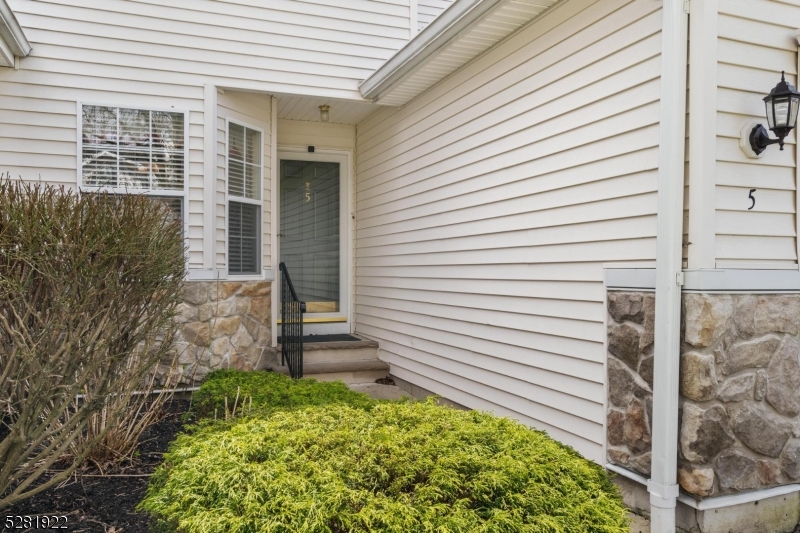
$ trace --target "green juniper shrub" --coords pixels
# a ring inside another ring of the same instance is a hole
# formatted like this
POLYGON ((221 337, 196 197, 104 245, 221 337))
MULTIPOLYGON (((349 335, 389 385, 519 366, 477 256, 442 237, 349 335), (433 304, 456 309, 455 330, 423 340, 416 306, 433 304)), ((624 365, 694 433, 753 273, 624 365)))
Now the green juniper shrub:
POLYGON ((627 517, 618 492, 603 469, 581 457, 577 452, 515 421, 480 412, 448 409, 431 402, 380 403, 368 411, 341 404, 274 412, 268 416, 238 419, 221 432, 212 425, 178 437, 153 478, 140 508, 152 514, 163 531, 190 533, 364 533, 368 532, 529 533, 628 533, 627 517))
POLYGON ((369 409, 376 403, 366 395, 352 391, 342 382, 320 382, 313 379, 294 380, 282 374, 271 372, 248 372, 233 370, 218 370, 209 374, 198 391, 193 394, 193 407, 197 415, 202 418, 227 418, 229 413, 234 414, 264 413, 276 410, 337 403, 343 403, 358 408, 369 409))

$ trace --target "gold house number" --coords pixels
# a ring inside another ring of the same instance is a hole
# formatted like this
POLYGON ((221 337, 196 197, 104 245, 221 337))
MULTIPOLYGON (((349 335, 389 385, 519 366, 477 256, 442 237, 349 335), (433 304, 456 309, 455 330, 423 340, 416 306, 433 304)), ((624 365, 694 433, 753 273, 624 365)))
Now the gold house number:
POLYGON ((311 201, 311 184, 310 182, 306 182, 305 187, 305 203, 307 203, 311 201))

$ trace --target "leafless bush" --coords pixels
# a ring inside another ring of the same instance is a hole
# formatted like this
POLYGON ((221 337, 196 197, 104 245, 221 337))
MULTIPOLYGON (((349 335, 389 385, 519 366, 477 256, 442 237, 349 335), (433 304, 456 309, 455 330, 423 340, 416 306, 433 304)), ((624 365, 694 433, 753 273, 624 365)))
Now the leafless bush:
POLYGON ((0 439, 0 510, 65 480, 109 433, 131 405, 130 400, 159 361, 170 358, 176 329, 174 318, 185 272, 184 251, 180 223, 169 220, 167 208, 143 196, 75 193, 64 189, 0 179, 0 439), (55 475, 42 478, 65 455, 69 463, 55 475), (98 431, 87 431, 99 412, 106 419, 98 431))

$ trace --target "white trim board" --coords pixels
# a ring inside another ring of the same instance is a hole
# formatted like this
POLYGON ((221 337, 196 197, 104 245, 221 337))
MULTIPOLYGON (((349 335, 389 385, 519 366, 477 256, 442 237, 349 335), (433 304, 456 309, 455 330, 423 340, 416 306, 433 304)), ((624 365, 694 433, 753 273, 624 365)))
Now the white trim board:
MULTIPOLYGON (((800 491, 800 484, 791 484, 739 494, 720 496, 703 500, 698 500, 685 493, 681 493, 677 499, 682 503, 690 507, 701 511, 719 509, 763 500, 769 498, 789 494, 800 491)), ((646 486, 648 482, 646 478, 636 473, 622 467, 609 463, 604 466, 605 468, 626 478, 646 486)))
MULTIPOLYGON (((354 188, 353 153, 348 150, 339 150, 317 149, 313 152, 308 152, 308 146, 278 145, 275 165, 278 169, 275 185, 277 199, 274 209, 277 214, 278 226, 280 225, 280 166, 283 159, 307 161, 336 162, 340 163, 340 311, 333 313, 315 313, 313 317, 324 318, 345 318, 344 322, 318 323, 305 323, 304 328, 310 334, 352 333, 353 328, 352 311, 354 296, 354 288, 352 276, 352 254, 354 247, 352 236, 352 203, 351 192, 354 188)), ((276 239, 276 246, 279 262, 280 260, 280 240, 276 239)), ((277 315, 272 320, 277 331, 277 315)), ((275 298, 279 297, 276 290, 275 298)), ((278 227, 278 234, 282 230, 278 227)))
MULTIPOLYGON (((684 292, 800 292, 800 271, 790 270, 700 269, 696 270, 684 270, 684 284, 682 288, 684 292)), ((607 290, 653 290, 655 285, 655 269, 627 268, 605 268, 605 282, 607 290)))

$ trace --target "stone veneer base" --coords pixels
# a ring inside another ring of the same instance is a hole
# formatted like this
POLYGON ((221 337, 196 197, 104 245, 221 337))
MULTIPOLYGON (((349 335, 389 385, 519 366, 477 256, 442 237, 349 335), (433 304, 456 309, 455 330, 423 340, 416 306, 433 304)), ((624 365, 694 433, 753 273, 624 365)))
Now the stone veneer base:
MULTIPOLYGON (((680 371, 680 426, 677 480, 684 491, 700 499, 798 483, 800 479, 800 294, 726 294, 684 293, 680 371)), ((651 436, 654 300, 653 293, 630 291, 608 292, 608 368, 607 457, 610 462, 649 477, 651 436)))
POLYGON ((271 301, 272 283, 267 281, 236 282, 232 281, 190 281, 185 283, 183 302, 179 307, 176 319, 180 326, 176 349, 180 352, 179 369, 182 384, 198 384, 212 370, 230 368, 242 370, 260 370, 276 365, 276 351, 271 345, 271 301))

